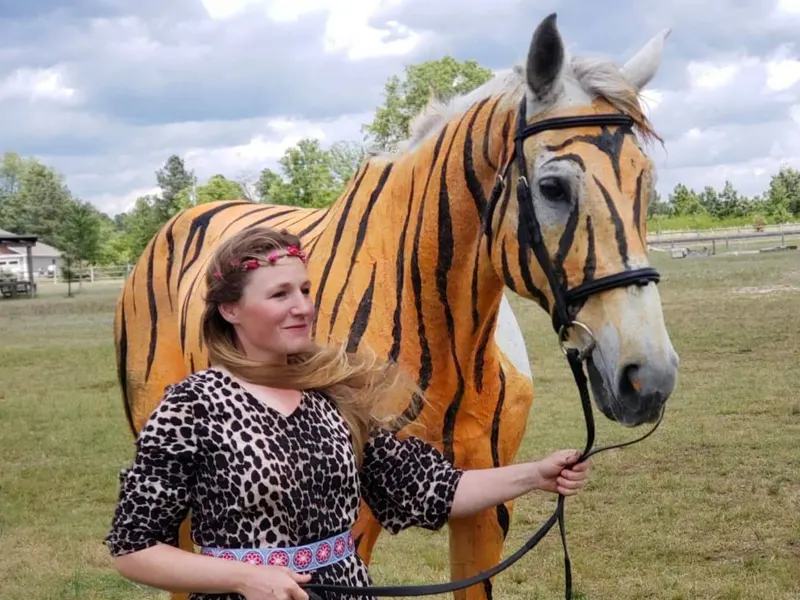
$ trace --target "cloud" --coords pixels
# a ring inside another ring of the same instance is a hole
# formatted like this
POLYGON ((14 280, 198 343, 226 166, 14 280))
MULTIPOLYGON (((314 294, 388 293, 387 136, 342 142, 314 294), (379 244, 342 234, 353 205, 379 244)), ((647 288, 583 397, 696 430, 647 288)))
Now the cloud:
POLYGON ((128 208, 138 195, 153 190, 156 171, 171 153, 181 154, 202 180, 218 172, 231 176, 275 166, 283 151, 304 136, 321 137, 326 144, 341 139, 361 139, 360 125, 370 121, 389 75, 400 73, 405 65, 450 54, 501 71, 525 57, 534 26, 548 13, 557 10, 559 26, 571 51, 609 57, 622 63, 660 29, 671 26, 663 66, 645 95, 655 125, 666 141, 666 152, 657 146, 652 150, 659 166, 659 188, 664 195, 679 181, 698 187, 723 184, 727 177, 744 193, 759 193, 782 162, 800 167, 800 0, 719 1, 705 4, 680 0, 646 7, 628 0, 605 4, 542 0, 534 6, 522 0, 498 0, 488 12, 485 0, 350 0, 140 0, 76 0, 67 4, 50 0, 32 0, 4 6, 0 33, 0 149, 36 155, 62 172, 73 192, 112 214, 128 208))

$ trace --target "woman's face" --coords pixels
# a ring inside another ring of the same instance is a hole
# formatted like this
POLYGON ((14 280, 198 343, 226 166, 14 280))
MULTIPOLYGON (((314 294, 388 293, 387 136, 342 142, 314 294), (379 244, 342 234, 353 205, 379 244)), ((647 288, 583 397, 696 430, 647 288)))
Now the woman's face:
POLYGON ((314 316, 314 307, 310 292, 310 284, 305 264, 298 257, 284 256, 271 265, 259 267, 250 272, 248 281, 239 302, 219 306, 223 317, 233 324, 243 350, 250 359, 268 362, 283 362, 287 355, 307 350, 311 345, 311 327, 314 316))

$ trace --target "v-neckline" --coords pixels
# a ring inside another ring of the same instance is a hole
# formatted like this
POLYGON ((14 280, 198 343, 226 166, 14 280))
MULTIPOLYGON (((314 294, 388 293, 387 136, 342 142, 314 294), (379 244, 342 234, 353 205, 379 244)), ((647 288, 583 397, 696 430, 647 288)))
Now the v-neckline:
POLYGON ((235 376, 226 369, 218 367, 214 367, 217 371, 231 379, 232 384, 242 392, 249 400, 269 413, 273 413, 282 419, 287 420, 291 419, 300 412, 304 405, 306 400, 306 391, 300 389, 300 399, 296 407, 290 413, 285 413, 267 404, 258 398, 239 382, 235 376))

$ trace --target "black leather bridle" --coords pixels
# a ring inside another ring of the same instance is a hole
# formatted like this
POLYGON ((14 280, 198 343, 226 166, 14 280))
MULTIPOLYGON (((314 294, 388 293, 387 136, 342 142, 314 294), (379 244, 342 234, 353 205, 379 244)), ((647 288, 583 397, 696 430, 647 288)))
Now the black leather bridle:
MULTIPOLYGON (((527 138, 548 130, 590 126, 616 126, 631 128, 634 122, 631 117, 621 114, 599 114, 548 118, 527 125, 526 118, 526 101, 523 97, 519 109, 513 149, 493 191, 484 226, 490 229, 493 215, 511 169, 516 165, 518 172, 517 191, 519 218, 519 242, 533 252, 548 280, 554 303, 552 321, 563 352, 566 356, 579 392, 587 431, 586 445, 576 464, 600 452, 632 445, 649 437, 659 426, 663 417, 663 410, 654 426, 644 435, 631 441, 594 448, 595 425, 583 362, 590 356, 595 348, 595 340, 590 328, 573 318, 586 298, 607 290, 634 285, 641 286, 660 281, 658 270, 649 267, 629 270, 599 278, 570 289, 558 281, 553 263, 544 242, 540 225, 535 212, 523 147, 524 142, 527 138), (569 329, 574 326, 580 327, 591 340, 583 349, 568 348, 564 345, 569 329)), ((320 591, 360 596, 389 597, 405 597, 444 594, 467 588, 483 582, 507 569, 537 545, 558 521, 564 553, 566 600, 572 600, 572 583, 571 564, 567 548, 564 518, 564 496, 559 494, 556 509, 550 517, 519 550, 492 568, 470 577, 448 583, 404 586, 345 586, 309 583, 302 586, 312 600, 318 600, 320 591)))

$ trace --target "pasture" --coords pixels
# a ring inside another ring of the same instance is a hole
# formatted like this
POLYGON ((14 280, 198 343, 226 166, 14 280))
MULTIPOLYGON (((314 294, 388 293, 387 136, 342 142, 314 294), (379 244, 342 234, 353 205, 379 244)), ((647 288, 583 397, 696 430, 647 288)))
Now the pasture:
MULTIPOLYGON (((590 485, 580 497, 567 500, 567 534, 573 565, 576 600, 788 600, 800 598, 800 400, 800 257, 797 252, 675 260, 655 252, 652 260, 662 272, 661 291, 668 325, 681 360, 680 380, 660 429, 642 444, 597 455, 590 485)), ((0 301, 0 507, 0 596, 6 600, 138 600, 167 597, 123 580, 112 570, 103 541, 116 499, 118 470, 132 458, 132 446, 116 382, 111 327, 118 282, 89 284, 72 300, 60 284, 42 285, 37 300, 0 301)), ((582 447, 585 433, 578 397, 568 368, 545 316, 514 298, 532 357, 536 395, 520 460, 531 459, 561 447, 582 447)), ((379 540, 373 571, 377 583, 443 582, 448 575, 447 534, 414 530, 379 540)), ((563 563, 556 527, 538 548, 496 579, 496 599, 563 599, 563 563)), ((554 509, 554 498, 536 493, 517 502, 505 555, 517 549, 554 509)), ((597 413, 599 445, 631 438, 643 432, 618 429, 597 413)))

